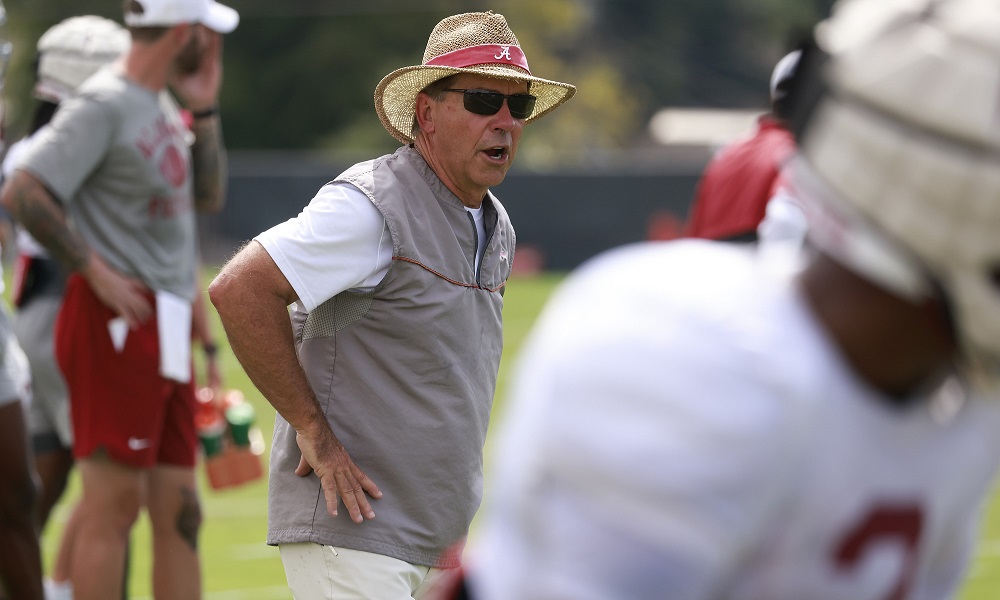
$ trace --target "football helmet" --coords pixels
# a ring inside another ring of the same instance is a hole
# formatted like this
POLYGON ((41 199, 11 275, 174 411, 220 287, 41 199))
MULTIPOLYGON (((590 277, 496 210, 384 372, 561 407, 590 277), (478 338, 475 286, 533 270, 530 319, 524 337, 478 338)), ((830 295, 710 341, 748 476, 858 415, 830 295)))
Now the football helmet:
POLYGON ((102 17, 87 15, 67 18, 49 29, 40 37, 37 44, 38 62, 37 80, 34 91, 36 97, 56 104, 69 97, 77 87, 104 65, 114 61, 130 47, 130 36, 125 28, 113 21, 102 17))
POLYGON ((1000 224, 1000 34, 1000 3, 993 0, 842 0, 815 32, 816 51, 801 69, 809 72, 792 90, 807 100, 795 123, 800 152, 795 177, 803 193, 820 200, 810 219, 810 239, 824 250, 898 294, 913 299, 942 290, 950 307, 967 368, 1000 382, 1000 224))

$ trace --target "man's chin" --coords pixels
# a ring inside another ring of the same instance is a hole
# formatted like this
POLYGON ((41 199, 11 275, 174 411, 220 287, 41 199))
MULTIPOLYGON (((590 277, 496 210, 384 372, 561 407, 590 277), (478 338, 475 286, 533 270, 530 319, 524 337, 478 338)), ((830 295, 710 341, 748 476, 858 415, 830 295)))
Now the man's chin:
POLYGON ((501 166, 495 166, 484 171, 482 179, 483 184, 487 187, 494 187, 503 182, 509 169, 509 163, 501 166))

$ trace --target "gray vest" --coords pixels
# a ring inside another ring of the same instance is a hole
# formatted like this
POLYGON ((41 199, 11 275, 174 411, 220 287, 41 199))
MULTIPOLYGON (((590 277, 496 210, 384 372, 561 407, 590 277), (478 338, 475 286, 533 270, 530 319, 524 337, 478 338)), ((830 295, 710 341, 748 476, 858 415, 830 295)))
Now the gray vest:
POLYGON ((298 477, 293 473, 300 456, 293 429, 278 415, 270 464, 268 544, 308 541, 382 554, 415 564, 455 567, 455 558, 441 555, 464 537, 481 500, 483 450, 502 349, 502 295, 513 261, 515 235, 505 210, 490 193, 483 203, 488 242, 477 273, 474 268, 478 236, 471 216, 413 148, 403 147, 393 154, 353 166, 334 180, 353 184, 370 197, 387 222, 393 243, 393 262, 383 281, 370 293, 342 292, 308 314, 296 303, 292 321, 299 359, 333 430, 356 463, 383 491, 383 499, 371 500, 377 519, 356 525, 341 504, 336 518, 329 517, 317 476, 298 477))

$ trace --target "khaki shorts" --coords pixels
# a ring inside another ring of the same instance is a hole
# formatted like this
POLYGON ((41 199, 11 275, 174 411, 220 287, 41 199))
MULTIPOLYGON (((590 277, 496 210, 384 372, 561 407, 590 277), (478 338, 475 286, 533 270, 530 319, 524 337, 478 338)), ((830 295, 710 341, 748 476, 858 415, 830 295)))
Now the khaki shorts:
MULTIPOLYGON (((32 405, 29 414, 29 430, 33 437, 53 437, 58 440, 58 445, 65 448, 72 448, 72 434, 68 393, 54 355, 54 326, 62 301, 62 296, 46 295, 34 298, 15 312, 13 322, 13 329, 30 363, 32 379, 32 405)), ((35 452, 40 450, 36 445, 35 452)))
POLYGON ((393 558, 373 553, 309 543, 280 544, 279 549, 289 587, 295 600, 419 600, 433 587, 434 583, 445 571, 420 565, 415 565, 393 558))

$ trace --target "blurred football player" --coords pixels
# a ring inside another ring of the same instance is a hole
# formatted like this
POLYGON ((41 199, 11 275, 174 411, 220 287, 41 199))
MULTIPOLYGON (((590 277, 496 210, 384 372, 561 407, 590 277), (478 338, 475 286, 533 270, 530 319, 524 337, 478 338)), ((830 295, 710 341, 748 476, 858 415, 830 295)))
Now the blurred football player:
POLYGON ((521 358, 504 435, 499 439, 482 529, 468 553, 464 590, 450 590, 451 597, 598 600, 642 599, 865 600, 942 599, 956 593, 977 538, 979 509, 990 491, 1000 457, 1000 72, 1000 4, 994 0, 843 0, 816 30, 816 44, 805 51, 795 80, 796 188, 808 204, 810 254, 804 262, 730 245, 693 240, 628 247, 597 258, 568 279, 544 312, 521 358))

